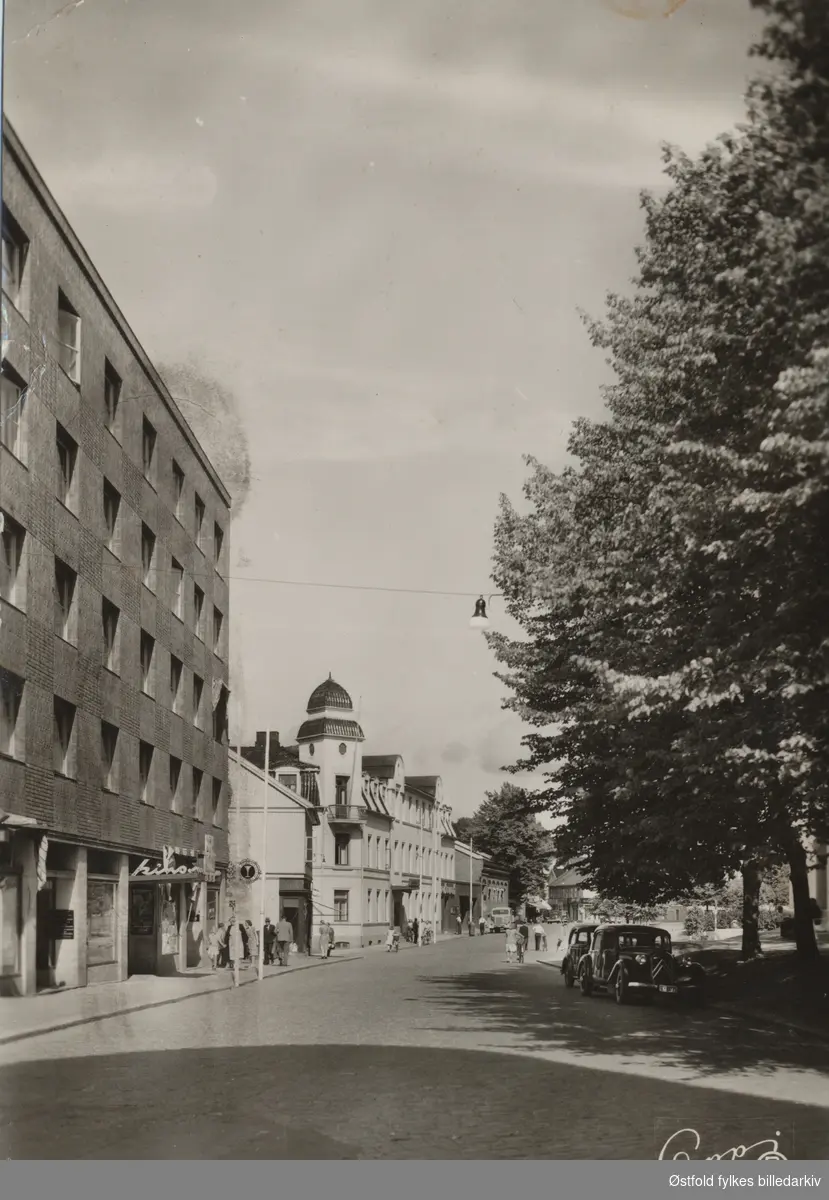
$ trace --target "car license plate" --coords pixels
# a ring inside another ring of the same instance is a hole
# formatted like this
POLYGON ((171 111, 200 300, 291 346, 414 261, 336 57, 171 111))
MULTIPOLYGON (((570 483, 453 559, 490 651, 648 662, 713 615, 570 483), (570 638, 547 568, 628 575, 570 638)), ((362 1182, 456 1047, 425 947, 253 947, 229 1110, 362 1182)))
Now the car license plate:
POLYGON ((659 985, 659 993, 677 994, 678 990, 677 986, 671 985, 659 985))

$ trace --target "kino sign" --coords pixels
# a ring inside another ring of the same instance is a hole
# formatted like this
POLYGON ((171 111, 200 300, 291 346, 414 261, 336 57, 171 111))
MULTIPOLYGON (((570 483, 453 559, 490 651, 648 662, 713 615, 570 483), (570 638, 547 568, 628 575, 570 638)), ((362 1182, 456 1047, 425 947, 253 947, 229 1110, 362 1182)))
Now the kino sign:
POLYGON ((191 874, 193 867, 186 865, 176 866, 174 851, 169 847, 164 847, 162 853, 162 863, 150 866, 150 861, 145 858, 132 873, 132 877, 147 877, 152 878, 165 876, 179 876, 191 874))

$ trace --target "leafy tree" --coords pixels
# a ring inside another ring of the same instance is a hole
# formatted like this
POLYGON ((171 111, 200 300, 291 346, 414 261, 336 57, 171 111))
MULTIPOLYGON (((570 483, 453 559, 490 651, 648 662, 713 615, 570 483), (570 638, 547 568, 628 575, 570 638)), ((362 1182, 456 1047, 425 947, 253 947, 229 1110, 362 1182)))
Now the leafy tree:
POLYGON ((592 341, 607 353, 617 378, 606 394, 608 420, 576 423, 569 447, 579 465, 556 475, 530 459, 529 512, 520 516, 504 498, 496 530, 495 579, 526 635, 520 642, 489 634, 515 708, 534 729, 524 740, 529 757, 516 768, 547 769, 548 781, 535 803, 568 820, 555 836, 557 853, 578 863, 592 888, 642 905, 685 896, 743 870, 748 949, 755 951, 760 872, 771 854, 788 862, 794 897, 798 950, 805 959, 817 953, 809 906, 805 833, 827 834, 829 655, 829 363, 829 7, 814 0, 753 0, 772 17, 758 51, 779 68, 750 89, 748 125, 737 134, 723 136, 696 160, 666 150, 670 192, 661 200, 643 196, 646 233, 631 297, 610 296, 604 320, 588 324, 592 341))
POLYGON ((473 818, 467 817, 462 817, 454 820, 454 827, 457 837, 462 841, 468 843, 473 824, 473 818))
POLYGON ((474 848, 492 856, 499 866, 509 871, 509 895, 512 900, 521 901, 534 894, 545 893, 552 852, 552 838, 529 810, 529 802, 526 790, 507 783, 497 792, 490 792, 468 824, 465 840, 472 839, 474 848))

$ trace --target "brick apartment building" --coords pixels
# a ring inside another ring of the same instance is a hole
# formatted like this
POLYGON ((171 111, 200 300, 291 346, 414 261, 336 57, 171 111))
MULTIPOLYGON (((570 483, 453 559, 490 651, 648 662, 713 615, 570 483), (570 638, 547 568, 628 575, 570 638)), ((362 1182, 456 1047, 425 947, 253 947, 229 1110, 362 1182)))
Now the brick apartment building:
POLYGON ((9 124, 3 126, 3 331, 0 424, 0 507, 3 526, 0 568, 0 994, 28 995, 40 988, 75 987, 138 973, 176 973, 203 960, 207 930, 222 912, 227 861, 227 754, 229 496, 9 124))

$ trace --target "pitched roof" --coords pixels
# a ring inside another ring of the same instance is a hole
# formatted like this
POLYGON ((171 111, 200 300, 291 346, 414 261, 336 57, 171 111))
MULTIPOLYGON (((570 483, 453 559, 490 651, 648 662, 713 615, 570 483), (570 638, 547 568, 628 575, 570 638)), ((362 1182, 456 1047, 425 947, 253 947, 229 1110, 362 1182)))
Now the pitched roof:
MULTIPOLYGON (((318 825, 320 820, 318 807, 292 789, 280 784, 272 774, 268 776, 268 786, 282 797, 291 801, 311 815, 313 823, 318 825)), ((240 756, 234 749, 228 748, 229 762, 237 764, 242 769, 255 776, 260 781, 265 781, 265 774, 264 770, 248 760, 244 755, 240 756)))
POLYGON ((392 778, 395 773, 398 761, 402 761, 401 756, 394 754, 388 755, 363 755, 362 760, 363 770, 373 777, 380 778, 392 778))
POLYGON ((435 799, 439 776, 409 776, 406 780, 407 786, 411 786, 435 799))
POLYGON ((548 886, 552 888, 576 888, 584 886, 584 882, 575 867, 567 868, 558 876, 551 879, 548 886))

